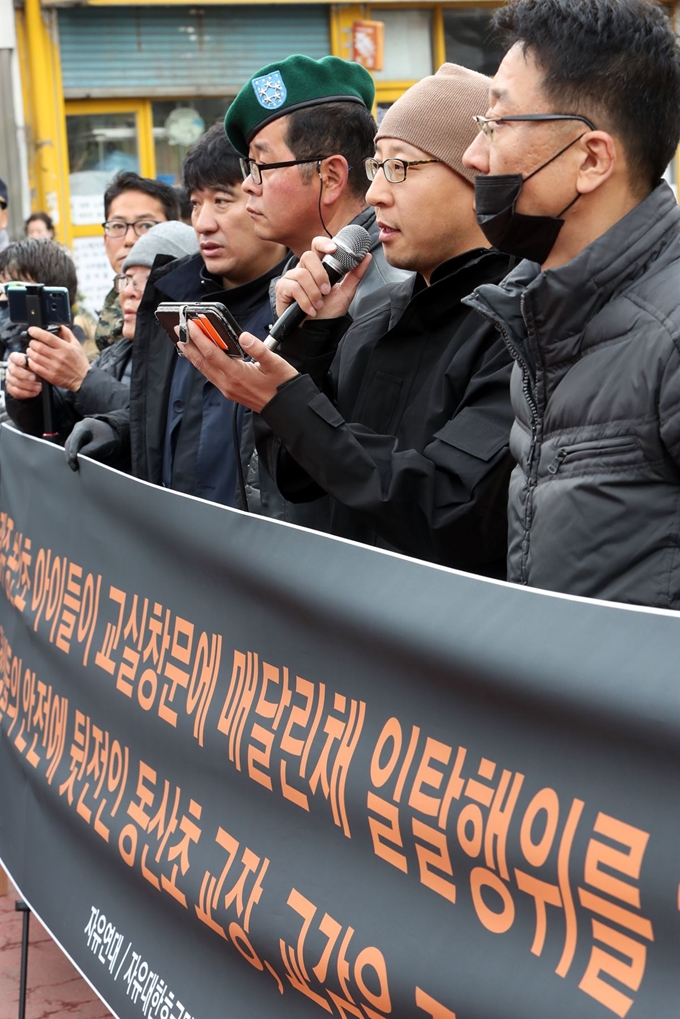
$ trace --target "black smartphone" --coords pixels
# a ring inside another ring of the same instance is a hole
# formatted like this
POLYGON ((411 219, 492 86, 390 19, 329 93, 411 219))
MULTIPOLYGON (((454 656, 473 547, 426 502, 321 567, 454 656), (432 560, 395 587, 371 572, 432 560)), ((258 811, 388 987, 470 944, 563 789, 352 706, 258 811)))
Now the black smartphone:
POLYGON ((46 328, 62 325, 70 325, 72 321, 69 294, 65 287, 54 287, 37 284, 11 282, 4 285, 9 307, 9 316, 12 323, 46 328))
POLYGON ((189 321, 195 322, 204 334, 230 357, 247 359, 248 355, 243 351, 238 341, 242 329, 226 306, 219 302, 201 302, 193 303, 171 302, 162 302, 156 310, 155 316, 181 354, 182 341, 175 331, 178 326, 181 332, 189 321))

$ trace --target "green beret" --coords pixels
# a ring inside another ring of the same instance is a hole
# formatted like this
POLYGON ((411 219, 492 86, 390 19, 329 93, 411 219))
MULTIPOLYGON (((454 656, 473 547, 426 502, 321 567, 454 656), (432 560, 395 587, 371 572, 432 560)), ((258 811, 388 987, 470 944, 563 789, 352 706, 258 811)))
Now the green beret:
POLYGON ((305 107, 340 101, 358 102, 370 110, 374 102, 375 88, 372 77, 362 65, 333 56, 327 56, 318 60, 302 55, 293 55, 277 63, 271 63, 256 73, 242 88, 228 110, 225 119, 225 130, 230 142, 240 154, 247 156, 250 141, 261 128, 278 118, 305 107))

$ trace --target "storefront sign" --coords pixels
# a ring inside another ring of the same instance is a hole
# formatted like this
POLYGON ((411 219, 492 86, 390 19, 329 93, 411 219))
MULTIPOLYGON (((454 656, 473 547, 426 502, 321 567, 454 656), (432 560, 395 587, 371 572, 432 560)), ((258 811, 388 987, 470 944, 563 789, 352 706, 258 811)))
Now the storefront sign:
POLYGON ((384 50, 384 38, 385 26, 383 21, 364 21, 353 21, 352 30, 352 59, 371 71, 379 71, 383 70, 384 50))

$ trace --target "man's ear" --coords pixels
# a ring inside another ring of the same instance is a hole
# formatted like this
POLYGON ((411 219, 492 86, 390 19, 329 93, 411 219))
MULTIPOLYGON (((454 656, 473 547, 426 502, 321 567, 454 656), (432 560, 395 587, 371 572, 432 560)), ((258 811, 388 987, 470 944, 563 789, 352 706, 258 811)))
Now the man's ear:
POLYGON ((587 194, 592 192, 610 179, 620 162, 619 145, 609 133, 602 131, 593 131, 587 133, 581 141, 581 150, 582 158, 578 174, 576 185, 580 194, 587 194))
POLYGON ((323 183, 322 203, 331 204, 341 197, 347 186, 349 167, 346 158, 338 153, 320 161, 317 165, 316 170, 323 183))

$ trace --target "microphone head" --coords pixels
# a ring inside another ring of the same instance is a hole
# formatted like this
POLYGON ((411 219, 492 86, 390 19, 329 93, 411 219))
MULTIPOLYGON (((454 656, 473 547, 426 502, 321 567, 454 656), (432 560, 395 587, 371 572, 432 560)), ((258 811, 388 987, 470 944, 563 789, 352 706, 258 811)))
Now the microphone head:
POLYGON ((357 267, 370 250, 372 242, 369 232, 361 226, 354 224, 349 224, 341 229, 333 238, 337 246, 336 251, 331 255, 326 255, 322 261, 332 264, 343 275, 357 267))

